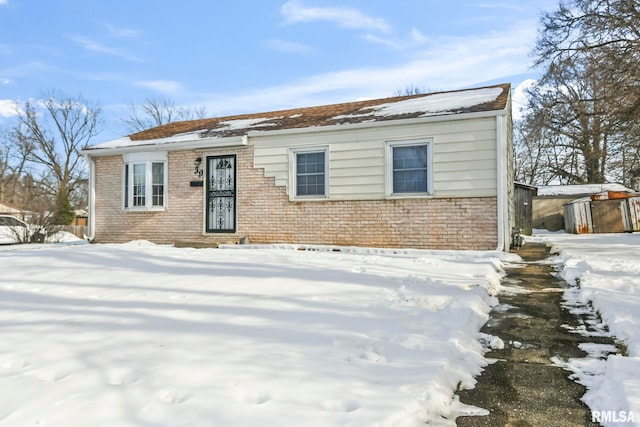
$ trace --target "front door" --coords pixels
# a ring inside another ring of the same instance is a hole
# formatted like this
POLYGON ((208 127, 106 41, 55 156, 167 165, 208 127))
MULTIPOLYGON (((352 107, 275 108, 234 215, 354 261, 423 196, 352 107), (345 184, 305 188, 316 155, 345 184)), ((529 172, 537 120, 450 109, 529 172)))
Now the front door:
POLYGON ((213 156, 207 157, 207 191, 206 232, 232 233, 236 231, 236 155, 228 155, 226 156, 213 156))

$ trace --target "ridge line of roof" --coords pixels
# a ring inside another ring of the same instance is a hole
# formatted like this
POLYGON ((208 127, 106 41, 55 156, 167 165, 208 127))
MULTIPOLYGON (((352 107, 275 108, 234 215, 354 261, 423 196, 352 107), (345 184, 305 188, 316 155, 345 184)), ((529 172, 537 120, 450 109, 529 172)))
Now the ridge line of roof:
MULTIPOLYGON (((253 131, 271 131, 301 129, 315 127, 322 128, 335 125, 351 125, 361 123, 386 121, 426 117, 497 111, 503 110, 507 107, 511 87, 510 82, 488 86, 391 97, 279 110, 256 113, 239 114, 175 122, 155 127, 131 134, 126 137, 131 142, 138 142, 170 138, 179 138, 192 135, 196 138, 222 138, 240 136, 253 131)), ((96 149, 103 145, 115 146, 119 139, 95 145, 96 149)))
POLYGON ((368 104, 375 105, 390 102, 395 102, 412 99, 444 94, 449 94, 495 88, 510 88, 511 83, 502 83, 493 85, 461 89, 432 92, 420 94, 395 96, 356 101, 350 101, 327 104, 289 108, 283 109, 249 113, 244 113, 221 116, 217 116, 198 119, 178 121, 161 125, 128 135, 133 140, 137 140, 136 136, 143 134, 153 129, 157 129, 189 123, 202 123, 217 122, 242 118, 255 117, 267 115, 274 115, 293 112, 302 110, 306 111, 318 109, 327 109, 340 106, 357 106, 361 105, 365 106, 368 104))

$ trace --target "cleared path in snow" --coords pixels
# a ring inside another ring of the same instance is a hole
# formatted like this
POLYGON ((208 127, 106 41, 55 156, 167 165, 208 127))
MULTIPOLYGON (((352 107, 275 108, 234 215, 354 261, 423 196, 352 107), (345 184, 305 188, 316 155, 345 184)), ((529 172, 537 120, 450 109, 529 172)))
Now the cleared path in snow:
POLYGON ((553 266, 541 261, 549 255, 548 248, 543 244, 532 243, 526 245, 518 252, 525 263, 507 269, 507 276, 502 283, 512 291, 499 296, 500 303, 491 313, 491 320, 481 329, 484 333, 500 337, 504 343, 504 348, 495 348, 485 356, 496 361, 485 368, 474 389, 459 391, 461 402, 490 410, 487 416, 459 417, 456 424, 461 427, 476 426, 596 426, 600 424, 591 422, 591 411, 580 399, 586 391, 585 387, 569 379, 570 372, 554 364, 553 360, 585 357, 585 353, 577 345, 586 342, 604 344, 613 344, 612 340, 601 333, 589 334, 579 334, 572 331, 592 328, 597 322, 592 319, 572 314, 563 304, 562 295, 564 282, 552 276, 553 266))

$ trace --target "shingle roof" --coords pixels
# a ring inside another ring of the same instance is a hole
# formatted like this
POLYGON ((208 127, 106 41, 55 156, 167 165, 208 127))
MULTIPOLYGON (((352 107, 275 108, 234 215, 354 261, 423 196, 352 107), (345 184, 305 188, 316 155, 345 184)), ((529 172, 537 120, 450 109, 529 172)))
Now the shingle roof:
POLYGON ((369 122, 414 118, 427 116, 505 110, 511 86, 508 83, 493 86, 471 89, 405 96, 303 108, 178 122, 171 123, 129 135, 131 141, 142 141, 167 138, 188 133, 199 132, 201 137, 220 137, 241 136, 252 130, 266 131, 369 122))

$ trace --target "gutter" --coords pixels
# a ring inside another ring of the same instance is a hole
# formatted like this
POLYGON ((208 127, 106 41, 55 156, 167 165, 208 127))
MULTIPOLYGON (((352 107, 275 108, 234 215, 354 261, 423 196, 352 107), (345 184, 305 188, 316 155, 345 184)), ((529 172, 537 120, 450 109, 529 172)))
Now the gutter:
POLYGON ((508 199, 507 193, 506 195, 505 176, 506 170, 504 172, 506 151, 506 143, 504 134, 502 128, 505 118, 502 114, 496 117, 497 171, 497 233, 498 241, 496 250, 501 251, 505 251, 505 236, 508 231, 506 230, 507 226, 505 218, 505 203, 508 199))
POLYGON ((89 164, 89 180, 88 203, 89 207, 88 212, 88 234, 87 238, 89 242, 93 241, 95 237, 95 170, 95 161, 91 158, 89 154, 85 154, 86 157, 89 164))
POLYGON ((177 140, 173 137, 133 142, 128 137, 120 139, 123 145, 103 148, 88 148, 80 151, 83 156, 107 156, 123 154, 131 152, 170 151, 199 150, 211 148, 244 146, 248 144, 248 137, 243 136, 219 138, 215 137, 198 139, 179 139, 177 140))

